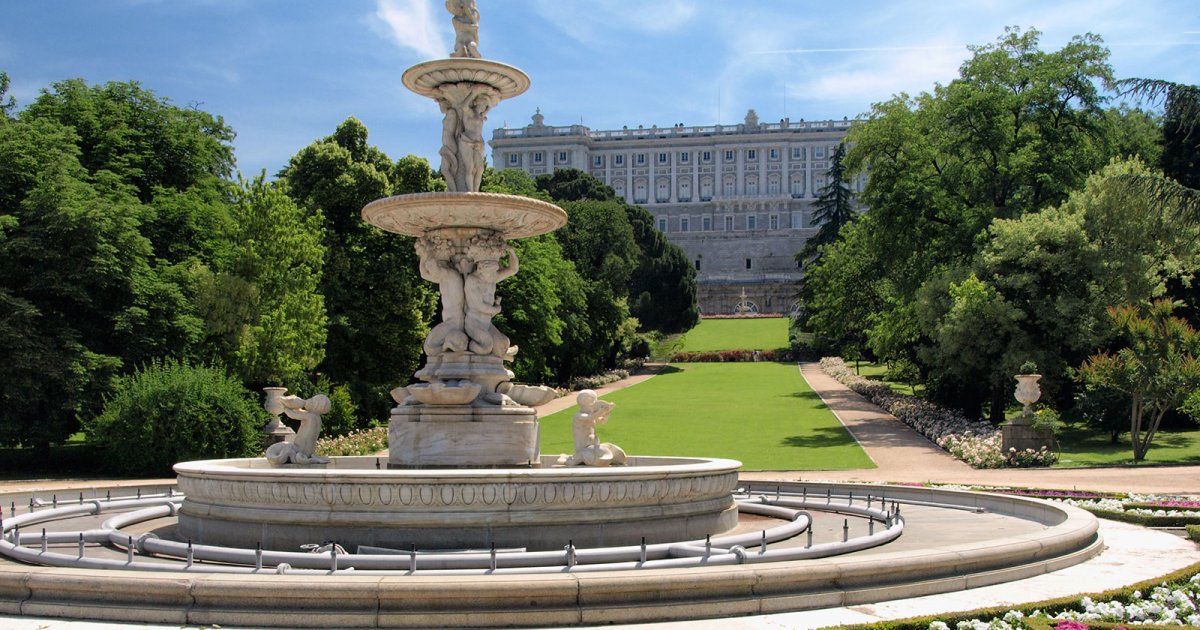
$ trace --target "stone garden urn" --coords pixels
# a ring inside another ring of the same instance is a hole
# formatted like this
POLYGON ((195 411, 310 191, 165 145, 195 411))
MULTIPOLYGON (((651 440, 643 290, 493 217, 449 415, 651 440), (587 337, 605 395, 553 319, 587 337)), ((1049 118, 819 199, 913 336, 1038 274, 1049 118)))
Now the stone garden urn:
POLYGON ((1007 454, 1012 449, 1019 451, 1030 449, 1035 451, 1044 447, 1051 448, 1053 441, 1053 434, 1035 429, 1030 421, 1033 416, 1032 405, 1040 399, 1041 392, 1038 382, 1042 375, 1038 374, 1020 374, 1015 376, 1017 383, 1014 393, 1016 400, 1024 405, 1021 415, 1001 425, 1003 452, 1007 454))
POLYGON ((1016 400, 1024 405, 1020 419, 1013 422, 1027 425, 1032 414, 1032 405, 1040 399, 1041 391, 1038 382, 1042 375, 1038 374, 1020 374, 1015 376, 1017 383, 1014 393, 1016 400))

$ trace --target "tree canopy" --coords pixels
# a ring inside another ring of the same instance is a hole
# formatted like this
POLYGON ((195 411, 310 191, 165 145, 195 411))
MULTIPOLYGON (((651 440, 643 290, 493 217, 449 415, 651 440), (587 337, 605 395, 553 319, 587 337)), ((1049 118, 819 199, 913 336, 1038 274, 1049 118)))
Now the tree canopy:
POLYGON ((1183 277, 1168 272, 1173 255, 1161 228, 1168 220, 1158 206, 1118 193, 1114 181, 1123 176, 1153 176, 1136 162, 1115 166, 1093 180, 1087 179, 1115 157, 1157 158, 1156 116, 1126 107, 1105 109, 1105 91, 1114 84, 1107 51, 1096 35, 1077 36, 1056 52, 1040 49, 1040 32, 1013 28, 991 45, 976 46, 955 80, 913 97, 902 94, 874 106, 867 120, 853 126, 847 138, 846 170, 870 174, 859 200, 870 209, 843 235, 853 247, 826 246, 822 258, 806 269, 804 318, 798 324, 831 348, 868 347, 879 359, 916 361, 937 400, 974 412, 990 400, 993 420, 1001 417, 1012 370, 1031 357, 1051 372, 1046 381, 1052 395, 1069 395, 1065 372, 1112 335, 1103 310, 1115 300, 1146 299, 1183 277), (1145 236, 1120 240, 1109 230, 1145 236))

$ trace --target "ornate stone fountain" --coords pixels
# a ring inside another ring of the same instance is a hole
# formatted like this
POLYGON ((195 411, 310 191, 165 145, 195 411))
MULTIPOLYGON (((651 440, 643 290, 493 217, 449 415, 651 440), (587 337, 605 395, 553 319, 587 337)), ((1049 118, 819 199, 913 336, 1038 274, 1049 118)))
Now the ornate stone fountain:
MULTIPOLYGON (((375 201, 362 209, 363 220, 385 230, 416 237, 422 278, 438 284, 441 296, 441 322, 432 329, 423 346, 429 361, 415 376, 424 382, 392 391, 398 406, 393 409, 389 424, 390 468, 539 466, 537 411, 521 403, 540 402, 528 396, 509 397, 511 373, 504 364, 518 351, 491 321, 502 310, 495 285, 517 272, 519 260, 508 240, 547 233, 566 224, 566 212, 553 204, 522 197, 478 192, 485 163, 483 125, 490 109, 500 101, 525 92, 531 81, 517 68, 481 58, 477 48, 477 12, 471 2, 448 2, 457 36, 452 57, 420 63, 404 73, 402 81, 410 90, 435 100, 444 114, 440 168, 450 192, 404 195, 375 201)), ((516 391, 544 399, 525 388, 516 391)))
MULTIPOLYGON (((393 389, 387 464, 374 457, 336 457, 325 463, 295 465, 313 456, 276 446, 275 460, 257 458, 180 463, 175 468, 185 497, 178 522, 183 536, 202 543, 286 549, 323 541, 397 548, 484 548, 489 545, 535 549, 560 549, 567 544, 621 544, 701 538, 733 529, 738 519, 732 495, 740 463, 732 460, 671 457, 627 456, 616 446, 577 434, 577 454, 563 459, 540 455, 537 405, 554 396, 551 388, 512 384, 513 374, 505 365, 519 350, 491 321, 502 310, 495 286, 518 272, 519 260, 508 240, 544 234, 567 224, 566 212, 555 205, 530 198, 478 192, 484 163, 483 125, 492 106, 529 88, 529 77, 514 67, 480 58, 477 43, 477 13, 471 0, 448 0, 458 41, 450 58, 423 62, 405 71, 402 81, 410 90, 436 100, 443 113, 441 168, 450 192, 402 195, 373 201, 361 210, 365 221, 387 231, 415 237, 422 277, 439 285, 442 318, 425 339, 426 364, 414 376, 421 382, 393 389)), ((582 418, 583 424, 599 422, 605 414, 598 411, 582 418)))

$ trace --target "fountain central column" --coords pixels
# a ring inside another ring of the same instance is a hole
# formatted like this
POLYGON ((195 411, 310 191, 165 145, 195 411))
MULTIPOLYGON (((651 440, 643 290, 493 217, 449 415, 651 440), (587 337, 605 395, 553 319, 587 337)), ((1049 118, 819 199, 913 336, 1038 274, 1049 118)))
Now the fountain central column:
POLYGON ((532 467, 540 464, 537 411, 510 397, 513 374, 504 364, 516 355, 517 348, 491 321, 501 310, 496 284, 516 274, 520 262, 507 240, 544 234, 566 224, 566 213, 556 205, 529 198, 478 192, 485 164, 483 126, 490 109, 502 100, 522 93, 530 86, 528 76, 517 68, 481 58, 478 52, 478 14, 470 0, 447 1, 456 33, 455 50, 449 58, 424 62, 405 71, 402 81, 410 90, 435 100, 444 114, 440 168, 450 192, 412 194, 377 200, 362 209, 363 220, 387 231, 415 236, 422 278, 439 285, 442 321, 431 330, 423 346, 428 362, 414 376, 422 382, 394 389, 392 394, 397 404, 389 419, 389 468, 467 467, 532 467))

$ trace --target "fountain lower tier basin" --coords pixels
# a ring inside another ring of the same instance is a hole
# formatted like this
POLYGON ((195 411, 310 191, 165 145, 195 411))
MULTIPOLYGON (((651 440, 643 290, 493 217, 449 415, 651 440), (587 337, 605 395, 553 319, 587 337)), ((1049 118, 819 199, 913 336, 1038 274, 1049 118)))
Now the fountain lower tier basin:
POLYGON ((366 205, 361 212, 364 221, 389 232, 422 237, 431 231, 459 228, 472 228, 498 232, 506 239, 523 238, 547 233, 565 225, 567 221, 566 212, 554 204, 530 198, 496 193, 466 192, 433 192, 408 194, 380 199, 366 205))
POLYGON ((737 507, 731 495, 737 484, 740 463, 735 460, 645 456, 629 458, 629 465, 609 468, 553 467, 554 458, 543 458, 541 468, 424 470, 388 469, 382 457, 337 457, 324 468, 273 468, 262 458, 195 461, 175 465, 179 489, 187 496, 179 513, 180 535, 201 544, 295 550, 302 544, 335 541, 347 548, 360 545, 408 550, 487 548, 561 549, 569 543, 579 546, 614 546, 696 539, 729 531, 737 525, 737 507))

